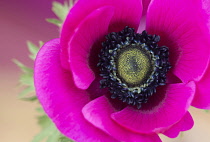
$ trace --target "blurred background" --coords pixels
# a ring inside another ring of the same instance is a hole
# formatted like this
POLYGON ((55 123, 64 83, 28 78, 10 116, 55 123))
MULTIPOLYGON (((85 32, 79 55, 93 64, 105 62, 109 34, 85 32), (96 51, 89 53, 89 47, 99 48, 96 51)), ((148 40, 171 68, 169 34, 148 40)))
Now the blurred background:
MULTIPOLYGON (((18 78, 21 73, 19 68, 12 62, 12 59, 17 59, 29 67, 33 67, 33 63, 28 57, 29 52, 27 51, 26 41, 29 40, 38 45, 39 40, 46 42, 51 39, 59 37, 59 29, 55 26, 46 22, 45 19, 48 18, 55 18, 55 15, 51 12, 52 0, 0 0, 0 141, 5 142, 30 142, 35 134, 37 134, 40 130, 36 118, 39 114, 34 109, 39 105, 36 103, 27 102, 17 99, 17 96, 20 91, 18 87, 18 78)), ((191 113, 195 121, 195 125, 192 130, 188 131, 184 133, 179 137, 175 139, 170 139, 163 136, 163 142, 209 142, 210 138, 210 112, 206 112, 202 110, 191 108, 191 113)), ((56 0, 58 1, 63 3, 63 0, 56 0)))
POLYGON ((33 63, 28 57, 29 51, 27 50, 26 41, 29 40, 38 45, 39 40, 46 42, 51 39, 59 37, 59 29, 55 26, 46 22, 45 18, 53 18, 57 17, 51 12, 52 0, 0 0, 0 66, 0 142, 30 142, 34 135, 38 133, 40 129, 37 123, 36 116, 37 118, 38 114, 34 109, 39 105, 36 103, 26 102, 18 99, 18 94, 21 90, 18 86, 18 78, 21 73, 19 68, 12 62, 12 59, 16 59, 20 61, 29 67, 33 67, 33 63))

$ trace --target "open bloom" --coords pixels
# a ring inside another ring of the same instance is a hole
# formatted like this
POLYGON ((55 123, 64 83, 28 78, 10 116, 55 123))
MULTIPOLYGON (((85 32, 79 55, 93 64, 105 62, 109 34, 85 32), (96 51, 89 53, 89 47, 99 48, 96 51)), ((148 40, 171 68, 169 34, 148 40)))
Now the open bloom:
MULTIPOLYGON (((108 142, 122 141, 129 142, 157 142, 161 141, 158 135, 160 133, 172 138, 176 137, 180 131, 185 131, 191 129, 193 125, 193 120, 188 110, 191 105, 198 108, 205 109, 210 109, 210 89, 209 84, 210 80, 209 65, 209 49, 210 45, 209 40, 209 32, 208 25, 209 19, 207 11, 209 4, 199 0, 154 0, 150 2, 146 15, 146 31, 152 35, 159 35, 161 39, 157 46, 167 46, 169 50, 169 60, 172 67, 167 74, 165 86, 158 86, 146 103, 143 103, 140 109, 127 104, 120 100, 110 98, 115 87, 111 92, 107 89, 100 89, 100 82, 101 78, 99 69, 96 64, 100 61, 98 56, 102 47, 101 43, 105 40, 105 36, 113 32, 119 33, 127 26, 134 28, 139 34, 144 22, 140 23, 143 9, 141 0, 79 0, 70 11, 63 25, 60 39, 51 40, 42 47, 37 56, 35 64, 35 86, 38 97, 45 111, 55 124, 60 131, 66 136, 79 142, 93 142, 97 141, 108 142)), ((147 64, 147 54, 135 48, 147 64)), ((136 59, 131 63, 139 66, 136 59)), ((141 39, 135 43, 142 43, 141 39)), ((155 64, 151 60, 151 67, 155 64)), ((131 47, 129 43, 125 47, 131 47)), ((156 57, 154 52, 154 59, 156 57)), ((125 74, 125 81, 127 79, 125 74)))

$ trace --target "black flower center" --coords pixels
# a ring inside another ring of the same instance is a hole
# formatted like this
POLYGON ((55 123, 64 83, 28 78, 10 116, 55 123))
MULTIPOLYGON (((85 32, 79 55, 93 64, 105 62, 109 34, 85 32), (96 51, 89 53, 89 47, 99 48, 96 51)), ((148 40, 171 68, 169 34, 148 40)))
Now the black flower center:
POLYGON ((113 99, 117 98, 130 105, 136 105, 138 109, 140 108, 142 103, 146 103, 151 95, 156 92, 156 87, 161 85, 165 85, 166 79, 166 74, 171 67, 168 58, 169 53, 167 47, 163 46, 159 48, 158 44, 160 37, 156 35, 148 35, 145 30, 141 34, 135 33, 133 28, 125 27, 126 28, 119 32, 112 32, 106 36, 106 41, 102 43, 103 48, 101 50, 99 57, 100 59, 98 65, 100 68, 100 74, 103 78, 100 82, 102 88, 108 87, 110 92, 113 99))

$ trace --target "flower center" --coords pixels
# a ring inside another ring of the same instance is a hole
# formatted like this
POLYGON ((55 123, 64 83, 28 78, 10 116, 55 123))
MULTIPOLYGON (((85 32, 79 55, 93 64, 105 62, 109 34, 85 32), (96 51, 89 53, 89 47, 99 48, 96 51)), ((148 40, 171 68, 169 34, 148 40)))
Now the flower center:
POLYGON ((122 81, 127 83, 129 87, 142 85, 147 79, 151 74, 152 72, 151 68, 153 68, 154 63, 151 58, 150 53, 144 49, 140 46, 132 45, 130 45, 125 47, 118 52, 118 57, 116 58, 117 72, 118 76, 122 79, 122 81))
POLYGON ((146 103, 151 95, 156 92, 156 87, 161 85, 165 85, 166 79, 166 74, 171 67, 168 58, 169 53, 167 47, 163 46, 159 48, 158 43, 161 37, 154 35, 148 35, 145 30, 141 34, 135 33, 133 28, 125 27, 126 28, 119 32, 112 32, 106 36, 106 41, 102 43, 103 47, 99 55, 100 61, 99 59, 98 67, 100 67, 100 74, 103 78, 100 82, 102 88, 108 87, 110 92, 113 99, 117 98, 130 105, 136 105, 139 110, 142 103, 146 103))

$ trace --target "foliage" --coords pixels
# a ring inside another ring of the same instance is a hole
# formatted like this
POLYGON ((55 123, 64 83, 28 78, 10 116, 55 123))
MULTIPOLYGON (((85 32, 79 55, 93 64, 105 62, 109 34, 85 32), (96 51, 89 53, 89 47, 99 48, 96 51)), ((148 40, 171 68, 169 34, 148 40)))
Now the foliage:
POLYGON ((57 25, 59 27, 61 27, 62 24, 65 19, 67 14, 68 14, 69 9, 73 6, 73 0, 69 0, 69 2, 64 2, 64 4, 62 4, 58 2, 54 1, 53 4, 52 10, 58 18, 59 19, 51 18, 46 19, 47 21, 47 22, 57 25))
MULTIPOLYGON (((33 139, 32 142, 73 142, 73 141, 67 138, 60 133, 57 129, 52 121, 50 120, 41 107, 40 107, 36 109, 39 114, 40 115, 36 118, 38 119, 38 123, 41 127, 41 132, 36 135, 33 139)), ((21 69, 22 73, 19 79, 20 85, 20 86, 24 87, 22 91, 18 96, 22 100, 34 102, 34 101, 38 102, 35 92, 33 76, 33 69, 26 66, 24 64, 17 60, 13 60, 16 65, 21 69)), ((56 25, 60 28, 70 8, 73 4, 73 0, 69 0, 69 2, 64 2, 64 4, 62 4, 58 2, 53 2, 52 10, 58 18, 59 19, 47 19, 48 22, 56 25)), ((44 43, 40 41, 38 46, 29 41, 27 41, 28 50, 30 51, 29 58, 34 61, 39 50, 43 44, 44 43)))

